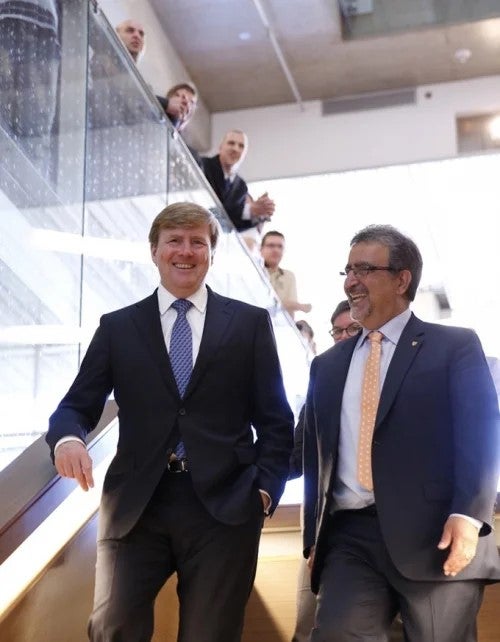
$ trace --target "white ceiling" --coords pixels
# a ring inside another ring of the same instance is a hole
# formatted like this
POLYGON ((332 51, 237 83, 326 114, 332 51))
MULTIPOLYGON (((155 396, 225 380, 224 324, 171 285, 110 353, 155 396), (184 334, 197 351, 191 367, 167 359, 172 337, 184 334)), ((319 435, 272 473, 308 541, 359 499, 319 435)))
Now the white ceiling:
POLYGON ((168 0, 150 0, 162 26, 189 72, 209 110, 213 112, 292 102, 294 95, 271 42, 270 32, 275 36, 302 100, 326 99, 361 93, 383 91, 500 73, 500 3, 496 0, 399 0, 374 0, 375 14, 354 20, 351 34, 344 39, 337 1, 333 0, 168 0), (454 56, 456 49, 471 50, 470 60, 462 64, 454 56), (260 17, 257 5, 261 5, 269 21, 269 32, 260 17), (435 26, 436 21, 448 20, 449 24, 435 26), (247 40, 240 39, 241 32, 249 35, 247 40), (460 22, 472 18, 473 22, 460 22))

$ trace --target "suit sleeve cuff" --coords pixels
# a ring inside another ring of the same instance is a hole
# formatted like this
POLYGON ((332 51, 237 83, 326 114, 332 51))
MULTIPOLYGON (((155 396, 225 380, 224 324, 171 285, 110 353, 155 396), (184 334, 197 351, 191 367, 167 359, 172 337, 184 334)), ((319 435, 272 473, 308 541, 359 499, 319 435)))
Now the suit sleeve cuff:
POLYGON ((268 492, 262 489, 259 489, 259 492, 268 499, 268 501, 267 505, 264 509, 264 514, 269 516, 272 505, 272 499, 268 492))

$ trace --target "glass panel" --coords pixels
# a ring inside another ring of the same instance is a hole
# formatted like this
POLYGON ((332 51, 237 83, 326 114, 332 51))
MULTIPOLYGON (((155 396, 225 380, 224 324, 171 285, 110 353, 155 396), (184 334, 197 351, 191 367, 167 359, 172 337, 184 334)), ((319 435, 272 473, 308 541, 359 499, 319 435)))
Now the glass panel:
POLYGON ((73 0, 58 2, 54 1, 34 20, 27 20, 21 11, 0 9, 0 88, 2 99, 0 106, 0 279, 2 296, 0 338, 0 470, 46 429, 45 420, 59 393, 58 383, 70 380, 78 363, 81 263, 80 256, 59 251, 69 234, 81 233, 85 113, 85 76, 87 52, 87 4, 73 0))
MULTIPOLYGON (((166 184, 166 164, 167 160, 165 115, 156 99, 136 69, 134 63, 119 40, 114 30, 101 12, 92 12, 89 27, 88 112, 86 200, 114 199, 145 194, 162 194, 165 200, 166 184)), ((87 233, 101 235, 100 225, 93 220, 88 220, 87 233)), ((121 231, 122 238, 128 238, 128 230, 125 226, 121 231)), ((112 235, 121 234, 119 228, 112 235)))
POLYGON ((110 25, 101 12, 92 12, 89 27, 88 128, 86 166, 86 190, 82 300, 82 323, 86 340, 90 338, 102 313, 125 306, 148 295, 156 285, 157 279, 148 248, 147 238, 152 219, 165 205, 167 198, 167 126, 164 114, 110 25))
MULTIPOLYGON (((14 85, 11 94, 24 107, 20 118, 5 109, 0 132, 0 282, 6 303, 2 308, 0 336, 1 418, 0 469, 46 429, 48 417, 74 377, 81 359, 101 315, 149 295, 158 283, 158 274, 151 260, 147 238, 152 219, 169 202, 189 199, 215 211, 223 231, 209 283, 219 292, 268 308, 273 318, 291 403, 306 390, 307 356, 293 324, 283 312, 260 267, 254 263, 179 135, 174 131, 104 16, 95 5, 71 0, 57 7, 57 81, 55 90, 42 76, 35 89, 55 101, 53 123, 42 132, 26 126, 28 101, 36 99, 32 85, 14 85)), ((24 28, 15 29, 0 18, 11 39, 25 53, 18 60, 32 60, 31 79, 35 78, 34 47, 24 28)))

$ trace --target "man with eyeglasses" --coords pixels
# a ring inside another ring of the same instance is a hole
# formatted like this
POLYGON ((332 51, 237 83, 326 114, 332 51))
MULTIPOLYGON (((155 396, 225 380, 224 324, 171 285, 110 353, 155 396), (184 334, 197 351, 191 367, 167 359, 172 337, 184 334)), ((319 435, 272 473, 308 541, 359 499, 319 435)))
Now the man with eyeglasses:
POLYGON ((331 317, 331 324, 332 326, 329 332, 335 343, 340 342, 338 341, 356 336, 361 330, 361 325, 352 319, 350 313, 350 306, 348 300, 343 300, 338 304, 331 317))
POLYGON ((319 599, 311 642, 386 642, 391 621, 400 610, 407 642, 477 642, 476 621, 486 582, 500 581, 500 563, 492 528, 498 469, 498 403, 491 376, 478 338, 472 330, 422 322, 408 308, 416 293, 422 272, 422 258, 415 243, 390 225, 367 226, 353 237, 348 262, 342 275, 352 318, 363 327, 359 335, 341 342, 313 360, 307 399, 304 439, 304 552, 312 567, 311 584, 319 599))
POLYGON ((267 274, 271 283, 283 306, 293 319, 296 311, 300 311, 305 313, 309 313, 313 307, 308 303, 300 303, 298 300, 295 275, 292 271, 281 268, 280 264, 283 257, 285 246, 285 237, 281 232, 274 230, 266 232, 263 237, 261 243, 261 254, 267 274))

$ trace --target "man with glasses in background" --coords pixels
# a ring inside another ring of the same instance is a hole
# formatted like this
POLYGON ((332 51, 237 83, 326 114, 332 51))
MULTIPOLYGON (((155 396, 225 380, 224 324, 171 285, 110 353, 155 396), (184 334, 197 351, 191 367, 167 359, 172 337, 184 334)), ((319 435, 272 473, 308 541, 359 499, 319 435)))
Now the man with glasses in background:
POLYGON ((486 583, 500 580, 500 563, 492 528, 498 469, 498 401, 479 339, 472 330, 422 322, 408 308, 418 289, 423 261, 415 243, 390 225, 373 225, 359 231, 352 240, 348 262, 342 274, 352 318, 363 327, 359 336, 347 339, 313 360, 307 399, 304 439, 304 547, 312 568, 311 585, 319 600, 311 642, 386 642, 391 621, 400 610, 407 642, 477 642, 476 621, 486 583))
POLYGON ((285 236, 280 232, 274 230, 266 233, 263 237, 261 243, 261 254, 265 268, 272 286, 279 298, 282 305, 293 319, 296 311, 307 313, 311 311, 312 307, 310 303, 300 303, 298 300, 295 275, 292 271, 281 268, 280 264, 283 257, 285 246, 285 236))
POLYGON ((335 343, 337 343, 342 340, 356 336, 361 330, 361 325, 351 319, 349 302, 347 300, 343 300, 336 307, 331 317, 331 324, 332 326, 329 332, 335 343))

